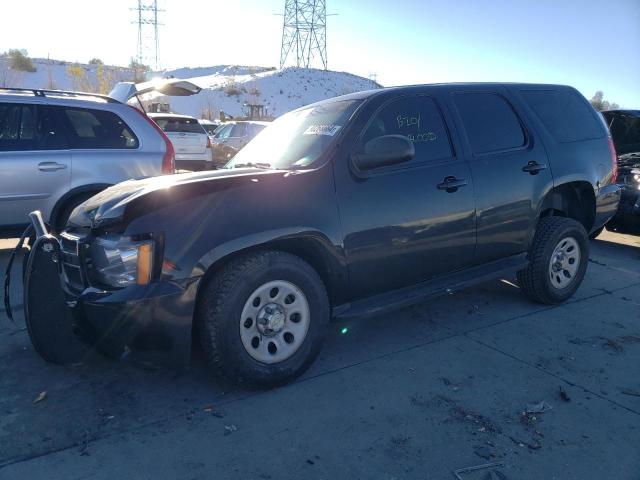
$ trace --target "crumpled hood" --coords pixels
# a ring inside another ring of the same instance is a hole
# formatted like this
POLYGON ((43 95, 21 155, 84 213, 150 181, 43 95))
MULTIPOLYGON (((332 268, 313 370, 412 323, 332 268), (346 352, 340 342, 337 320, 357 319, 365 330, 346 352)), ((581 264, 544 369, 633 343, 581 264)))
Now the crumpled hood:
POLYGON ((201 191, 210 187, 212 191, 230 188, 234 185, 250 183, 251 178, 261 175, 283 174, 283 171, 251 168, 238 168, 160 176, 137 180, 131 180, 120 183, 106 189, 92 197, 74 209, 69 220, 72 225, 96 228, 105 224, 122 219, 127 206, 140 197, 165 189, 174 189, 191 186, 196 190, 201 191))

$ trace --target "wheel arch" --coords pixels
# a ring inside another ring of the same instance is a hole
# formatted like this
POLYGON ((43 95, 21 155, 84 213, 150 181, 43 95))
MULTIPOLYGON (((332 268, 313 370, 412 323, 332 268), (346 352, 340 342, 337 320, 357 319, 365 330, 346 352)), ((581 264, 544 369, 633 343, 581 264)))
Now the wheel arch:
POLYGON ((594 227, 596 212, 596 199, 594 189, 591 183, 587 181, 573 181, 556 186, 548 192, 541 204, 538 218, 542 218, 550 216, 561 216, 574 219, 583 225, 588 234, 594 227))
POLYGON ((209 280, 227 264, 231 261, 243 255, 268 250, 287 252, 300 258, 308 263, 318 274, 322 280, 329 296, 330 305, 338 303, 345 289, 347 278, 347 272, 345 263, 332 243, 324 234, 316 231, 303 231, 293 234, 273 234, 266 238, 257 239, 253 236, 246 237, 223 244, 215 248, 202 257, 193 273, 194 275, 201 275, 196 296, 196 304, 198 304, 201 293, 209 280))
POLYGON ((88 184, 76 187, 68 191, 62 196, 58 200, 55 204, 51 212, 49 219, 50 223, 53 225, 58 216, 64 209, 68 202, 79 195, 81 195, 92 192, 97 193, 113 185, 112 184, 104 183, 95 183, 93 184, 88 184))

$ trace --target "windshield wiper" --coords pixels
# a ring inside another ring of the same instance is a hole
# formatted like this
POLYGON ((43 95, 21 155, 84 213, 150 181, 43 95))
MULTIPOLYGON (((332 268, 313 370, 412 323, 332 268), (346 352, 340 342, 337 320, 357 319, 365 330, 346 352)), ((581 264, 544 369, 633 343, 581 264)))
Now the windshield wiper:
POLYGON ((263 168, 267 169, 271 168, 271 164, 262 162, 258 162, 252 163, 254 162, 247 162, 249 163, 245 163, 235 164, 234 163, 233 168, 239 168, 248 167, 263 168))

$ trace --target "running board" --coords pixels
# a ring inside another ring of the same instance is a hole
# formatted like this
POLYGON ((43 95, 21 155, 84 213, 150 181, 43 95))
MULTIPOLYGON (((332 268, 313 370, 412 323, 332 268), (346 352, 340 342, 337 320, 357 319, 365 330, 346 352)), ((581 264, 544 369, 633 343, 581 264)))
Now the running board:
POLYGON ((527 254, 523 253, 449 274, 411 286, 369 297, 334 307, 332 311, 332 316, 340 319, 374 315, 388 312, 419 303, 428 299, 456 291, 486 281, 510 275, 528 266, 527 254))

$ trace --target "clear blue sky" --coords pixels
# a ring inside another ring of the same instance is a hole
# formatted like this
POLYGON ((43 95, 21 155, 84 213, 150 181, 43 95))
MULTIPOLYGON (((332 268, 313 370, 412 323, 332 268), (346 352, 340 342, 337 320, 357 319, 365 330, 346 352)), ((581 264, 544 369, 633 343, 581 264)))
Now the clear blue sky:
MULTIPOLYGON (((456 81, 510 81, 562 83, 574 85, 589 98, 597 89, 604 90, 605 98, 629 107, 640 108, 640 0, 457 0, 453 1, 327 0, 327 11, 339 14, 328 18, 328 48, 329 68, 367 76, 374 72, 383 85, 456 81)), ((161 40, 161 58, 164 67, 203 66, 229 63, 271 66, 278 65, 282 23, 283 0, 159 0, 166 13, 162 15, 161 40)), ((23 0, 3 3, 0 33, 0 52, 9 48, 26 48, 31 55, 86 62, 92 57, 99 57, 109 63, 126 64, 136 51, 136 27, 130 23, 135 17, 129 9, 137 4, 135 0, 23 0)))

